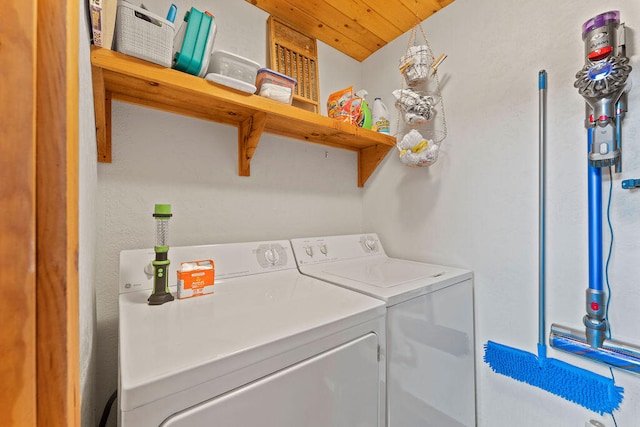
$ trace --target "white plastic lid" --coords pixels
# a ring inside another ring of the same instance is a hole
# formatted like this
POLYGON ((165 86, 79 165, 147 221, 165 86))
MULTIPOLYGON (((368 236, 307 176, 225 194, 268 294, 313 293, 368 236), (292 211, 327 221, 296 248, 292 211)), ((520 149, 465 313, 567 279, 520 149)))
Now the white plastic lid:
POLYGON ((206 80, 226 86, 246 93, 253 94, 256 92, 256 86, 234 78, 220 74, 214 73, 210 73, 205 76, 206 80))

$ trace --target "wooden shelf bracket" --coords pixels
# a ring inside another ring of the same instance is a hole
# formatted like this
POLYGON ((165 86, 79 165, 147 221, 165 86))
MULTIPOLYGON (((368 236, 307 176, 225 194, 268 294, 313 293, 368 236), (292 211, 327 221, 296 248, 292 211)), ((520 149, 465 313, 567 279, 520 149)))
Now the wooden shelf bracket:
POLYGON ((239 176, 250 176, 250 164, 266 124, 267 115, 263 112, 256 112, 255 114, 244 121, 238 126, 238 154, 239 158, 238 169, 239 176))
POLYGON ((106 90, 104 80, 103 69, 92 65, 92 77, 94 97, 95 122, 96 130, 96 135, 98 162, 112 163, 111 142, 111 92, 106 90))
POLYGON ((379 164, 385 157, 392 147, 393 146, 378 144, 373 146, 360 149, 358 152, 358 187, 363 187, 366 181, 375 170, 379 164))

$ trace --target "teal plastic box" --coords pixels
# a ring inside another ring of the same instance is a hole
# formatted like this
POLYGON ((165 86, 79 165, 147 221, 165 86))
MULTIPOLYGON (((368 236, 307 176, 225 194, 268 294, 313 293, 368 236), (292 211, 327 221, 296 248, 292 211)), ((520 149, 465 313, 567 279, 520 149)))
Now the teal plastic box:
POLYGON ((173 68, 193 75, 198 75, 206 73, 216 28, 214 19, 210 14, 201 12, 193 7, 185 15, 184 19, 185 23, 182 26, 174 44, 174 48, 176 52, 174 56, 173 68))

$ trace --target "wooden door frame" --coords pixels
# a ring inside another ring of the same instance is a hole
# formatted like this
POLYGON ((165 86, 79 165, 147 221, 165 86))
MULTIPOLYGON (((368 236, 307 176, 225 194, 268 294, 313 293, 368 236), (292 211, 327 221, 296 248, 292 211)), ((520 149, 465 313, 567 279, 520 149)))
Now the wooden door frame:
POLYGON ((0 303, 0 353, 3 359, 0 365, 0 400, 4 404, 0 414, 0 426, 80 426, 78 296, 78 53, 79 2, 72 0, 8 0, 0 17, 0 60, 3 65, 0 71, 0 115, 2 123, 0 127, 0 269, 2 288, 0 303))
POLYGON ((78 0, 37 0, 37 60, 36 203, 36 306, 37 426, 80 426, 78 259, 78 56, 79 6, 78 0))

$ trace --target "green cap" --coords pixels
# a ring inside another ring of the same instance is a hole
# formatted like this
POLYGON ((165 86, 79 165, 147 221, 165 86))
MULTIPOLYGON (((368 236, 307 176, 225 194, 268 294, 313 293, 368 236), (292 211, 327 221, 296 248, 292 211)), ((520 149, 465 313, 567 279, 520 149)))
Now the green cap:
POLYGON ((155 204, 155 210, 153 216, 156 217, 170 217, 172 216, 171 211, 171 205, 169 204, 155 204))

